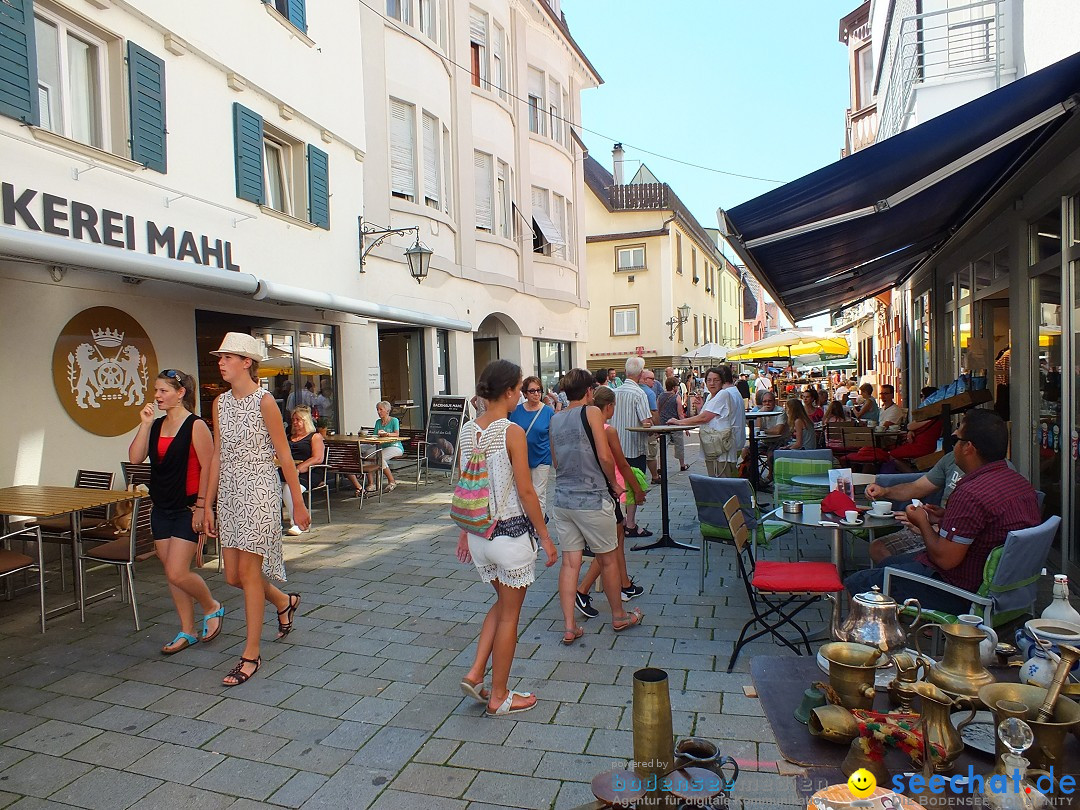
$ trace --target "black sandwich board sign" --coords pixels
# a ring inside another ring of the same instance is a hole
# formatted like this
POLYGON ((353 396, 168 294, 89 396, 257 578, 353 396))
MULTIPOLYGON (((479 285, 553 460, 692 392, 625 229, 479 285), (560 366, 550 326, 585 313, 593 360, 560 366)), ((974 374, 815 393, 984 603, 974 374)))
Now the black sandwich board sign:
POLYGON ((426 433, 426 442, 427 462, 429 468, 451 471, 454 467, 461 427, 465 418, 467 399, 463 397, 449 396, 435 396, 430 399, 429 415, 426 433))

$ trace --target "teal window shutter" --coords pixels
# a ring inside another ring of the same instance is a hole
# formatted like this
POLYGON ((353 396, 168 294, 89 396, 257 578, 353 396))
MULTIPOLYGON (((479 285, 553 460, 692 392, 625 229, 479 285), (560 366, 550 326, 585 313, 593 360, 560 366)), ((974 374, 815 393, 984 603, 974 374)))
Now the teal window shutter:
POLYGON ((0 0, 0 114, 33 125, 39 125, 39 97, 36 62, 35 29, 32 0, 0 0))
POLYGON ((259 114, 235 102, 233 106, 234 120, 234 139, 236 190, 237 197, 259 204, 265 204, 265 193, 263 167, 263 119, 259 114))
POLYGON ((165 88, 165 64, 163 60, 130 41, 128 45, 128 82, 130 111, 131 159, 149 168, 165 174, 167 165, 167 146, 165 88))
POLYGON ((287 0, 287 16, 290 22, 303 32, 307 33, 306 16, 306 0, 287 0))
POLYGON ((330 226, 329 209, 329 186, 328 157, 327 153, 309 144, 307 148, 309 221, 321 228, 329 230, 330 226))

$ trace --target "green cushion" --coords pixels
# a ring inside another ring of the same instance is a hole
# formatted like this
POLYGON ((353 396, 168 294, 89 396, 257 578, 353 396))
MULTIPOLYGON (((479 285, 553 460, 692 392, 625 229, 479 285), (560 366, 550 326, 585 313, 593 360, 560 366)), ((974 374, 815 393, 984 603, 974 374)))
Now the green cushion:
MULTIPOLYGON (((954 624, 958 622, 957 616, 942 611, 924 609, 921 612, 921 616, 924 621, 937 624, 954 624)), ((907 616, 912 617, 920 613, 916 608, 909 606, 901 607, 901 614, 907 616)))
POLYGON ((813 459, 778 457, 773 461, 774 504, 787 500, 800 500, 806 503, 819 503, 828 492, 822 488, 795 484, 791 481, 792 477, 802 475, 818 475, 827 474, 833 467, 832 463, 825 459, 813 459))

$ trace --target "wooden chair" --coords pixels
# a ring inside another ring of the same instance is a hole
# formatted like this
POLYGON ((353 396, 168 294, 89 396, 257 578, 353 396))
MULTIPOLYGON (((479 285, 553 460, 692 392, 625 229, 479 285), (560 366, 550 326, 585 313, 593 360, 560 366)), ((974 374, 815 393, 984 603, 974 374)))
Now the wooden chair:
POLYGON ((404 454, 390 463, 393 470, 394 462, 406 462, 410 470, 415 466, 416 474, 413 488, 418 489, 420 483, 425 479, 428 472, 427 444, 425 430, 417 428, 401 428, 399 432, 404 450, 404 454))
POLYGON ((328 478, 330 474, 339 475, 356 475, 361 484, 360 493, 360 508, 363 508, 367 478, 367 474, 364 468, 359 441, 329 441, 326 445, 327 449, 326 464, 328 478))
POLYGON ((888 458, 889 454, 878 447, 873 428, 859 425, 846 425, 842 427, 843 437, 843 443, 848 451, 844 458, 845 463, 853 463, 876 467, 888 458))
MULTIPOLYGON (((40 519, 28 525, 40 527, 42 542, 67 546, 71 549, 74 569, 75 547, 71 529, 72 525, 70 516, 65 515, 59 517, 40 519)), ((86 489, 108 490, 112 488, 115 474, 110 472, 81 469, 77 471, 74 487, 86 489)), ((81 531, 99 526, 109 520, 109 507, 103 506, 83 511, 79 517, 81 531)), ((66 589, 66 578, 63 552, 61 548, 60 555, 60 568, 61 590, 66 589)))
POLYGON ((826 598, 837 598, 843 587, 837 567, 831 562, 774 562, 757 559, 756 533, 752 534, 747 526, 744 512, 737 496, 732 496, 724 505, 724 511, 737 553, 737 563, 753 615, 742 627, 726 669, 730 673, 743 646, 767 633, 797 654, 802 654, 798 644, 804 645, 809 656, 812 652, 807 633, 795 619, 803 610, 826 598), (799 639, 794 642, 780 632, 780 628, 789 625, 797 631, 799 639), (749 630, 756 626, 763 628, 747 635, 749 630))
POLYGON ((39 604, 41 632, 45 633, 46 627, 43 544, 41 528, 37 525, 26 525, 21 528, 3 535, 0 539, 0 579, 36 568, 38 580, 39 604), (36 544, 37 559, 9 549, 9 540, 14 537, 22 537, 25 543, 28 537, 36 544))
POLYGON ((102 533, 110 530, 103 528, 91 530, 102 543, 88 549, 80 543, 77 561, 77 574, 79 578, 80 606, 81 621, 85 622, 85 603, 103 594, 87 597, 85 585, 85 563, 116 566, 120 570, 121 582, 121 597, 127 602, 130 598, 136 632, 141 629, 134 586, 133 570, 138 545, 153 545, 153 539, 150 518, 152 507, 149 497, 142 496, 134 500, 131 523, 129 530, 118 536, 112 532, 112 540, 102 533))

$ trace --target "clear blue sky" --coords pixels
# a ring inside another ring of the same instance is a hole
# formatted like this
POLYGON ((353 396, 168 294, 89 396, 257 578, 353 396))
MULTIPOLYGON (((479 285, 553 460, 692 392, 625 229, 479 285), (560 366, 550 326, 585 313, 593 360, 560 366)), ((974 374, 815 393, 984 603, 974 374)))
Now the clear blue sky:
POLYGON ((838 42, 839 19, 860 5, 855 0, 561 0, 571 32, 606 83, 582 93, 582 124, 591 155, 610 169, 612 141, 622 141, 627 151, 627 179, 643 161, 661 181, 669 183, 705 227, 716 227, 715 208, 729 208, 774 188, 779 184, 743 179, 685 166, 639 151, 638 147, 708 167, 787 182, 838 159, 843 145, 844 113, 849 101, 846 47, 838 42))

